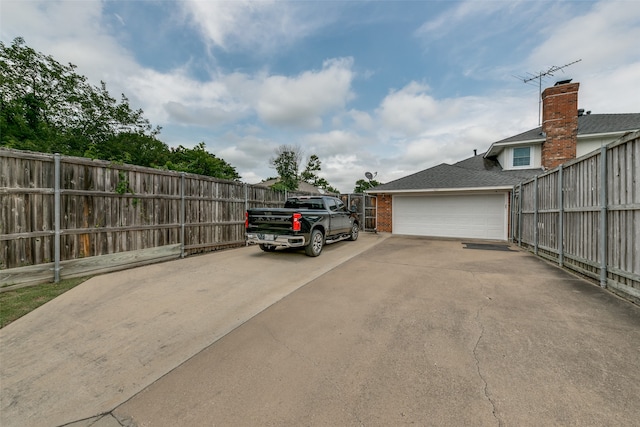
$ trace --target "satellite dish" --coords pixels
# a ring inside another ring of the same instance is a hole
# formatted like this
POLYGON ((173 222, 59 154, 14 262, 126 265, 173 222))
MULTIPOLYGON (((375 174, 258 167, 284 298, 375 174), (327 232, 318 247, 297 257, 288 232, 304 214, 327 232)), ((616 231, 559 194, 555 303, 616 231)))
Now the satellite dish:
POLYGON ((365 175, 366 178, 370 180, 373 179, 373 174, 369 172, 366 172, 365 175))

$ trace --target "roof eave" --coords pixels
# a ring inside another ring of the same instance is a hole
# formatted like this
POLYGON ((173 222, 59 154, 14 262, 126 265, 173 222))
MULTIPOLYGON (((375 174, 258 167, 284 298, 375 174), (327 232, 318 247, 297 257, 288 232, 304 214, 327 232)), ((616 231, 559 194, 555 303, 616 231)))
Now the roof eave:
POLYGON ((492 144, 483 157, 488 158, 497 156, 505 147, 522 145, 541 144, 545 142, 545 138, 536 138, 538 139, 533 139, 517 141, 505 142, 497 142, 492 144))
POLYGON ((413 189, 385 190, 367 190, 366 193, 369 194, 396 194, 419 193, 431 193, 454 192, 465 192, 482 191, 511 190, 513 187, 513 185, 501 185, 503 186, 479 187, 466 187, 444 188, 435 188, 413 189))
POLYGON ((622 136, 626 134, 627 133, 637 131, 637 129, 635 130, 631 129, 629 130, 624 130, 605 132, 599 132, 587 134, 580 134, 580 132, 577 136, 578 140, 582 139, 595 138, 622 136))

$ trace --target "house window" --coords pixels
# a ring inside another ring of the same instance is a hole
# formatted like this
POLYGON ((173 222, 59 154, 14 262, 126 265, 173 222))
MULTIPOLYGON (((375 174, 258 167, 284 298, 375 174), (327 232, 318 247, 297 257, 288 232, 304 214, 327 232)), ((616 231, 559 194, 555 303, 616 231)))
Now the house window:
POLYGON ((531 163, 531 156, 530 147, 521 147, 513 149, 513 167, 520 166, 529 166, 531 163))

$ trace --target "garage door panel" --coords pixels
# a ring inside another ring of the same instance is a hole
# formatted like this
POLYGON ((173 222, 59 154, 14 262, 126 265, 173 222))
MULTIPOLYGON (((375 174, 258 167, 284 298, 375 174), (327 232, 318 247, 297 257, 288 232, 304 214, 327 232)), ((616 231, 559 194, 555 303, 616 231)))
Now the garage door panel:
POLYGON ((505 194, 490 194, 484 195, 450 196, 395 196, 393 203, 393 233, 400 234, 445 237, 500 239, 506 239, 506 226, 505 221, 506 213, 505 194))

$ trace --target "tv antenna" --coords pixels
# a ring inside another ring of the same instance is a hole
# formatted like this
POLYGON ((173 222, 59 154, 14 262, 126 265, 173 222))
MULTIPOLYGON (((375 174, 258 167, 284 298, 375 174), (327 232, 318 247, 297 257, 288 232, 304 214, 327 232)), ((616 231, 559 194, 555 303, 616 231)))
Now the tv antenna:
POLYGON ((527 73, 527 76, 513 76, 527 84, 535 80, 538 80, 539 106, 538 110, 539 114, 539 125, 541 125, 541 117, 542 95, 542 82, 545 77, 553 76, 555 72, 562 70, 567 67, 581 61, 581 59, 577 60, 561 66, 552 66, 547 69, 536 74, 531 73, 527 73))

